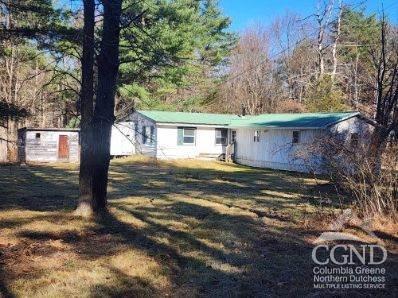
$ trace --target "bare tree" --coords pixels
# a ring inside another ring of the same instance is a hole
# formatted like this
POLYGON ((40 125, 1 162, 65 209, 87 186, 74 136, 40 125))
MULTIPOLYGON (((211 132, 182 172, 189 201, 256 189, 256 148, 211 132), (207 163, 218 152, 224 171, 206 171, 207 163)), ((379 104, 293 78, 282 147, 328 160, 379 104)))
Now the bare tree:
POLYGON ((368 155, 372 157, 375 171, 380 171, 381 163, 381 159, 386 147, 389 137, 394 133, 398 133, 398 42, 397 44, 398 37, 397 30, 388 24, 384 15, 381 23, 380 44, 375 46, 371 52, 375 69, 375 78, 374 82, 375 90, 375 108, 374 117, 370 118, 363 116, 363 119, 374 127, 370 142, 368 155))
POLYGON ((325 44, 326 39, 327 35, 327 31, 330 24, 330 22, 334 5, 334 0, 330 0, 324 5, 319 5, 317 12, 315 15, 316 21, 318 25, 317 43, 318 61, 318 76, 321 77, 325 74, 325 51, 327 48, 325 44))
POLYGON ((230 66, 229 79, 228 83, 223 85, 223 103, 225 110, 233 111, 240 114, 242 105, 244 106, 249 114, 255 114, 263 112, 271 112, 275 110, 276 98, 275 94, 276 86, 273 75, 273 63, 269 57, 269 34, 262 26, 256 26, 245 31, 241 37, 239 42, 230 59, 230 66), (271 94, 271 89, 275 92, 271 94))
POLYGON ((334 40, 332 48, 332 52, 333 66, 331 74, 332 81, 334 82, 337 71, 338 61, 337 52, 337 48, 340 37, 341 31, 341 26, 343 7, 343 1, 341 0, 339 2, 338 14, 336 22, 336 31, 334 35, 334 40))

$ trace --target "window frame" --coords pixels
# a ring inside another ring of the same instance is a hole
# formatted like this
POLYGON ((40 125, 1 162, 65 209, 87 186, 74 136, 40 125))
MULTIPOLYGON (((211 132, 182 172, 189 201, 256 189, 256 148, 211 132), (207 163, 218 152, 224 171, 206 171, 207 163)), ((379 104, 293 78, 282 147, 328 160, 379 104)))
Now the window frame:
POLYGON ((146 131, 146 126, 144 125, 143 124, 141 132, 142 136, 142 144, 145 145, 147 140, 146 131))
POLYGON ((228 142, 228 129, 224 128, 215 128, 215 144, 218 146, 226 146, 228 142), (220 139, 221 139, 221 142, 220 143, 216 142, 220 139), (220 136, 217 136, 218 131, 220 134, 220 136), (223 138, 224 140, 224 142, 222 142, 223 138), (225 133, 223 136, 223 132, 225 133))
POLYGON ((196 128, 192 127, 182 127, 182 143, 183 145, 194 146, 196 145, 196 128), (190 135, 186 136, 185 133, 186 130, 191 130, 193 133, 193 135, 190 135), (188 138, 193 138, 193 142, 185 142, 185 138, 187 137, 188 138))
POLYGON ((236 130, 231 130, 231 143, 234 144, 236 142, 237 132, 236 130))
POLYGON ((254 133, 253 140, 255 143, 259 143, 260 141, 260 130, 255 130, 254 133))
POLYGON ((143 145, 153 145, 154 143, 154 127, 153 125, 147 126, 149 125, 146 125, 142 126, 142 137, 143 145))

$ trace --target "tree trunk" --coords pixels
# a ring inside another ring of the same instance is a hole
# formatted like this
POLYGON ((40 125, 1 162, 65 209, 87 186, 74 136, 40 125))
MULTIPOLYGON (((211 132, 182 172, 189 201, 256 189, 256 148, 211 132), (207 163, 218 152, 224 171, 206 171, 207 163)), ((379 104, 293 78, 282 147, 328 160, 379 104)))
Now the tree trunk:
POLYGON ((8 119, 7 130, 7 160, 10 162, 17 162, 18 160, 18 156, 17 137, 18 125, 17 120, 10 118, 8 119))
POLYGON ((120 28, 120 20, 122 0, 103 0, 104 11, 103 28, 100 53, 98 59, 98 82, 96 103, 93 120, 93 139, 95 143, 94 149, 93 180, 94 211, 98 213, 106 209, 106 204, 108 173, 110 158, 110 147, 111 129, 114 122, 114 113, 116 84, 119 67, 119 50, 120 28))
POLYGON ((380 173, 382 165, 382 157, 384 152, 386 148, 388 135, 385 130, 381 128, 375 127, 370 139, 368 154, 370 158, 371 165, 373 170, 373 173, 377 174, 380 173))
POLYGON ((333 64, 332 75, 331 73, 332 82, 334 83, 338 65, 337 48, 340 36, 341 30, 341 21, 343 9, 342 1, 340 0, 338 17, 337 19, 337 23, 336 34, 332 49, 333 64))
POLYGON ((80 159, 79 188, 79 204, 76 210, 76 214, 86 217, 91 216, 94 210, 93 197, 93 151, 92 130, 93 107, 94 69, 94 52, 95 4, 95 0, 84 0, 84 20, 83 53, 81 61, 82 69, 82 82, 80 98, 81 119, 80 126, 81 130, 80 135, 81 144, 80 159))

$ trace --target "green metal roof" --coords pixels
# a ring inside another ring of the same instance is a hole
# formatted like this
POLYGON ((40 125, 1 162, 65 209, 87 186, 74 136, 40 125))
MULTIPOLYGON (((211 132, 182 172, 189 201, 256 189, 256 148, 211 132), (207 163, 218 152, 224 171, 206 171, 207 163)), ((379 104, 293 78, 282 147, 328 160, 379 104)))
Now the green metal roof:
POLYGON ((233 120, 230 125, 232 127, 247 127, 282 128, 325 128, 331 125, 358 115, 360 113, 354 112, 344 112, 340 113, 307 113, 285 114, 264 114, 245 119, 246 118, 241 118, 238 120, 233 120))
POLYGON ((230 114, 193 113, 181 112, 147 111, 137 111, 140 113, 158 123, 176 123, 187 124, 210 125, 217 125, 235 127, 250 127, 273 128, 325 128, 331 125, 358 115, 358 112, 324 113, 307 113, 285 114, 263 114, 255 116, 241 116, 230 114))
POLYGON ((241 118, 238 115, 226 114, 197 113, 179 112, 153 111, 137 111, 140 113, 156 122, 163 123, 177 123, 188 124, 211 125, 216 125, 225 126, 230 124, 233 119, 237 119, 241 118))

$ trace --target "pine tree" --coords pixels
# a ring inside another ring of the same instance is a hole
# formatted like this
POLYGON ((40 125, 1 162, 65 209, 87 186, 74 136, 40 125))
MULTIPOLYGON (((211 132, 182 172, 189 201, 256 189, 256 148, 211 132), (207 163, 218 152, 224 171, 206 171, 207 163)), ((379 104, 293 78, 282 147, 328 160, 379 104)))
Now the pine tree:
POLYGON ((126 24, 121 33, 121 63, 119 86, 119 95, 124 103, 135 97, 141 106, 167 108, 164 104, 179 97, 188 98, 187 102, 189 106, 195 105, 197 101, 193 100, 192 105, 189 98, 198 93, 200 86, 208 85, 214 78, 214 73, 216 69, 225 59, 236 40, 235 35, 226 31, 231 21, 224 16, 218 7, 217 1, 211 0, 202 1, 190 0, 158 1, 153 0, 132 4, 132 0, 126 0, 123 5, 128 8, 123 13, 126 24))

